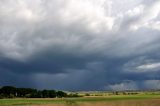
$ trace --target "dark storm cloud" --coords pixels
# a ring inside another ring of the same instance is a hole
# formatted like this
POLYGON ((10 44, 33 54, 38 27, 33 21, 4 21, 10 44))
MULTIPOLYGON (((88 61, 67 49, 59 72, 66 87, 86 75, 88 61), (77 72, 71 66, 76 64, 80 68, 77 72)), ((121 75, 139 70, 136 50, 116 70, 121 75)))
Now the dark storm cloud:
POLYGON ((142 89, 159 88, 160 79, 159 75, 160 59, 159 51, 160 49, 159 37, 160 30, 159 17, 160 4, 159 0, 153 1, 139 0, 125 0, 120 2, 116 0, 111 1, 109 0, 68 0, 67 2, 64 0, 52 0, 48 1, 44 0, 15 0, 14 2, 11 0, 6 1, 2 0, 0 3, 0 76, 0 86, 9 85, 29 87, 33 87, 41 89, 46 88, 51 88, 67 90, 113 90, 136 89, 142 89), (126 7, 123 6, 127 3, 126 7))

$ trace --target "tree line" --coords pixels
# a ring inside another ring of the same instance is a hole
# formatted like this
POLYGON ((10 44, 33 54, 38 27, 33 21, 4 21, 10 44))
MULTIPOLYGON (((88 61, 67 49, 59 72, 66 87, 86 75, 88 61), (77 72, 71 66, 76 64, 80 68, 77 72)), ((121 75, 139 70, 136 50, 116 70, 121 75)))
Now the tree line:
POLYGON ((18 88, 11 86, 3 86, 5 87, 1 87, 0 90, 0 96, 1 100, 3 98, 60 98, 69 96, 70 95, 66 95, 68 94, 62 91, 50 90, 40 90, 29 88, 18 88))

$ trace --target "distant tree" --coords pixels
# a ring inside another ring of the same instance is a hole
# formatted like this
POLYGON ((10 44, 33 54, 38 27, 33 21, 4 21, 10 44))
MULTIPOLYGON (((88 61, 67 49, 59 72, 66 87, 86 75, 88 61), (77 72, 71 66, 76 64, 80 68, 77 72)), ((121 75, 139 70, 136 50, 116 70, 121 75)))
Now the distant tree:
POLYGON ((15 87, 11 86, 4 86, 3 88, 2 86, 0 93, 1 91, 1 94, 5 97, 10 97, 12 94, 12 97, 15 97, 17 92, 16 90, 17 90, 15 87))
POLYGON ((57 95, 55 90, 49 90, 49 97, 51 98, 55 98, 57 95))
POLYGON ((0 99, 3 99, 4 97, 1 93, 0 95, 0 99))
POLYGON ((62 98, 62 97, 66 97, 68 95, 66 93, 62 91, 58 91, 57 93, 57 97, 62 98))
POLYGON ((36 89, 26 88, 17 88, 17 96, 20 97, 25 97, 31 95, 33 93, 37 93, 37 90, 36 89))
POLYGON ((29 97, 32 98, 42 98, 43 96, 41 91, 39 91, 31 93, 29 97))
POLYGON ((123 95, 126 95, 128 93, 124 92, 123 91, 123 95))
POLYGON ((88 93, 86 93, 85 96, 90 96, 90 94, 88 93))
POLYGON ((77 94, 79 93, 72 93, 66 96, 69 97, 81 97, 81 96, 77 94))
POLYGON ((42 97, 44 98, 48 98, 49 96, 49 92, 47 90, 43 90, 42 93, 42 97))
POLYGON ((113 95, 119 95, 119 93, 120 92, 117 91, 113 92, 113 95))
POLYGON ((51 98, 60 97, 58 98, 66 97, 67 95, 65 92, 61 91, 56 92, 55 90, 40 90, 28 88, 17 88, 10 86, 5 86, 1 88, 0 89, 0 99, 3 98, 12 98, 16 97, 27 98, 51 98))

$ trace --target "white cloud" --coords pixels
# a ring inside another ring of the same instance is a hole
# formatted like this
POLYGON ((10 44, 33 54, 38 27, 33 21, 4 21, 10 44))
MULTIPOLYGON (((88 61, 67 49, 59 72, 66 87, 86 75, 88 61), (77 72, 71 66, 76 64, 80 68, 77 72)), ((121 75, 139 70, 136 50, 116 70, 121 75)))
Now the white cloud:
MULTIPOLYGON (((24 1, 17 0, 13 2, 11 1, 0 1, 1 8, 0 12, 1 12, 0 18, 1 26, 1 31, 0 29, 1 37, 0 35, 1 40, 0 44, 1 48, 1 53, 6 56, 12 58, 18 59, 22 59, 44 49, 44 48, 52 46, 53 48, 58 46, 66 48, 75 48, 79 47, 85 38, 94 36, 96 34, 101 34, 110 30, 111 30, 114 23, 114 18, 107 15, 106 11, 108 8, 108 2, 103 0, 99 1, 95 1, 87 0, 89 1, 81 0, 76 1, 74 0, 70 0, 66 2, 64 0, 56 1, 53 0, 49 2, 45 1, 38 0, 34 1, 30 0, 24 1), (70 40, 71 42, 67 41, 70 40)), ((87 42, 84 43, 87 45, 87 42)))
POLYGON ((23 0, 25 1, 17 0, 14 1, 10 0, 8 1, 1 1, 0 4, 0 24, 0 44, 1 52, 2 56, 19 60, 24 60, 30 58, 31 56, 44 51, 47 49, 53 49, 53 51, 58 48, 58 51, 61 52, 74 53, 71 51, 75 51, 75 54, 86 55, 95 54, 105 56, 113 56, 123 57, 133 55, 142 54, 148 51, 153 51, 159 47, 157 43, 155 44, 155 40, 159 38, 158 33, 152 30, 155 29, 159 29, 159 24, 157 21, 151 22, 158 17, 159 1, 153 2, 151 6, 145 5, 142 1, 125 0, 120 2, 116 0, 111 1, 109 0, 102 0, 98 1, 94 0, 68 0, 67 2, 64 0, 52 0, 48 1, 36 0, 23 0), (133 32, 129 30, 130 26, 134 26, 138 29, 141 27, 145 28, 142 30, 138 30, 133 32), (127 6, 123 6, 125 2, 127 6), (118 10, 122 10, 121 12, 118 10), (124 29, 121 27, 125 27, 124 29))
POLYGON ((123 68, 125 72, 134 73, 142 73, 155 72, 159 72, 160 70, 159 71, 160 67, 160 61, 159 63, 158 59, 154 59, 148 58, 144 56, 138 58, 136 58, 133 60, 132 60, 125 64, 123 68))
POLYGON ((142 27, 144 27, 158 17, 158 16, 160 12, 160 1, 158 0, 156 1, 150 4, 152 5, 148 6, 150 5, 141 5, 137 7, 136 7, 132 10, 130 10, 126 13, 133 18, 136 18, 136 20, 134 20, 130 26, 131 29, 136 30, 142 27))
POLYGON ((159 69, 160 67, 160 63, 151 63, 149 64, 141 65, 136 68, 139 70, 150 70, 159 69))

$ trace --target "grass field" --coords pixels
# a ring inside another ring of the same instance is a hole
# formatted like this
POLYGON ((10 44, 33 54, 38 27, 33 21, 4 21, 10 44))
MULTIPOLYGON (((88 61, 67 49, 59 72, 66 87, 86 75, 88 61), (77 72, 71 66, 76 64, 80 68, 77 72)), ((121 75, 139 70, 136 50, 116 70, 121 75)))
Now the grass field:
POLYGON ((160 95, 148 94, 149 95, 142 94, 144 95, 140 94, 142 95, 117 95, 109 96, 93 97, 89 97, 71 98, 64 98, 58 99, 44 98, 38 99, 40 98, 32 99, 27 98, 7 99, 0 99, 0 106, 160 106, 160 95))

